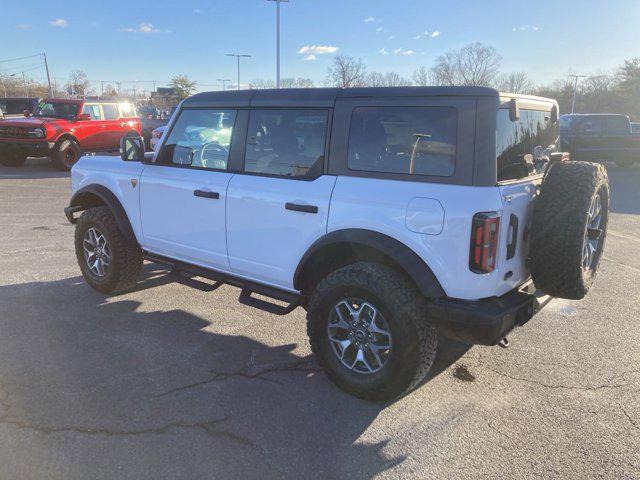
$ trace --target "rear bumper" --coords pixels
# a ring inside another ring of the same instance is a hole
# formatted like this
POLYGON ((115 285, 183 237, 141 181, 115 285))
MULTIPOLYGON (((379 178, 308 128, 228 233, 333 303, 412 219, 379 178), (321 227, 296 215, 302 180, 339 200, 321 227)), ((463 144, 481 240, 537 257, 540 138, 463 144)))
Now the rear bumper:
POLYGON ((35 157, 47 156, 51 153, 54 144, 43 141, 24 141, 16 139, 17 140, 0 140, 0 156, 11 153, 35 157))
POLYGON ((494 345, 516 327, 525 324, 553 298, 536 291, 531 281, 522 286, 502 296, 476 301, 469 301, 447 298, 433 300, 429 307, 429 319, 444 335, 455 340, 471 344, 494 345))

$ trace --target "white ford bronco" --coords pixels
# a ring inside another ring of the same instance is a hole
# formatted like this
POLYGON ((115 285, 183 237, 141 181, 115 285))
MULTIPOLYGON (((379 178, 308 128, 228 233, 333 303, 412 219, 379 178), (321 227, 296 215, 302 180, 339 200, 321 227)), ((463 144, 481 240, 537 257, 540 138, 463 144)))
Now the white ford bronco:
POLYGON ((107 293, 134 288, 145 260, 167 265, 177 280, 206 290, 209 279, 240 287, 240 302, 283 315, 299 306, 307 309, 307 328, 313 352, 330 379, 347 392, 369 400, 387 401, 408 392, 424 379, 436 356, 438 333, 469 344, 498 345, 513 328, 529 321, 552 297, 581 299, 592 285, 602 255, 608 220, 609 190, 606 170, 601 165, 569 161, 566 154, 557 151, 559 107, 552 99, 506 94, 480 87, 407 87, 399 88, 297 89, 200 93, 184 101, 174 114, 154 154, 145 156, 142 138, 132 135, 121 139, 121 160, 116 157, 83 157, 72 169, 72 198, 64 213, 76 225, 75 250, 83 276, 94 289, 107 293))

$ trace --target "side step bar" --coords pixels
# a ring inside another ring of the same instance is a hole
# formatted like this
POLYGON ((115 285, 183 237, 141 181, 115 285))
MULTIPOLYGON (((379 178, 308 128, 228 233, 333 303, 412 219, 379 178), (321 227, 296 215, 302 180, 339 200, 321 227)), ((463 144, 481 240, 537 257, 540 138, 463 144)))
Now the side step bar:
POLYGON ((168 258, 160 255, 144 252, 144 258, 150 262, 162 264, 171 267, 171 274, 178 283, 207 292, 212 292, 224 284, 232 285, 241 289, 239 299, 240 303, 277 315, 285 315, 290 313, 299 306, 304 305, 305 297, 301 295, 269 286, 256 283, 224 273, 168 258), (254 294, 274 299, 288 305, 282 305, 259 298, 253 297, 254 294), (216 282, 211 284, 192 278, 197 276, 216 282))

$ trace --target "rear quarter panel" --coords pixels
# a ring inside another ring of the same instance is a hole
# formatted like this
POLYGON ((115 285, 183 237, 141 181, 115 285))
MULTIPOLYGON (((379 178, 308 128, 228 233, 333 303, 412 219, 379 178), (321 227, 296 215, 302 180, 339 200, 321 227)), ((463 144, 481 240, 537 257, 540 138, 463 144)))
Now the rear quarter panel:
POLYGON ((122 205, 128 217, 137 240, 142 244, 143 238, 140 219, 139 196, 139 181, 144 165, 139 162, 124 162, 117 156, 84 156, 74 165, 71 172, 72 186, 72 194, 85 187, 94 184, 101 185, 109 189, 118 199, 122 205), (136 180, 134 187, 132 180, 136 180))
POLYGON ((498 272, 480 275, 469 271, 469 254, 472 217, 475 213, 485 211, 502 211, 502 204, 499 189, 495 187, 478 187, 352 177, 338 177, 333 193, 328 224, 328 232, 352 228, 366 229, 387 235, 401 242, 418 254, 432 270, 447 295, 456 298, 472 300, 496 295, 498 272), (429 210, 424 212, 425 230, 433 233, 419 233, 420 228, 408 228, 408 219, 422 206, 429 210), (433 226, 438 215, 437 203, 442 207, 442 227, 439 231, 433 226), (429 199, 433 201, 411 201, 414 199, 429 199))

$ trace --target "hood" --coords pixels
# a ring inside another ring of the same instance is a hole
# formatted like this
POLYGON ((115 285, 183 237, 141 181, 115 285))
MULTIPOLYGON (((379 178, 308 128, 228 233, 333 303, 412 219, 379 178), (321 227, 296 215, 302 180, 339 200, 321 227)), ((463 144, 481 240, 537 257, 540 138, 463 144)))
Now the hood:
POLYGON ((53 119, 45 117, 28 117, 30 118, 22 117, 15 117, 13 118, 7 118, 3 120, 0 120, 0 126, 7 127, 35 128, 41 126, 46 123, 52 122, 60 119, 53 119))

